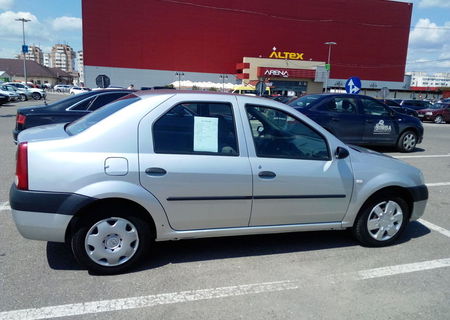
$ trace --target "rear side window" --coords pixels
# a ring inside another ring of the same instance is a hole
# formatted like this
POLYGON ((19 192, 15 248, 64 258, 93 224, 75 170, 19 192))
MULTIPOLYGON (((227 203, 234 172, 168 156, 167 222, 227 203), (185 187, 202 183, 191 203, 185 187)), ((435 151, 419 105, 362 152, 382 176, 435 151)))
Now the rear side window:
POLYGON ((130 95, 129 97, 122 99, 107 105, 99 109, 95 112, 90 113, 83 117, 71 123, 65 128, 66 132, 70 135, 75 135, 80 133, 84 131, 114 113, 141 99, 134 95, 130 95))
POLYGON ((153 126, 153 141, 155 153, 174 154, 198 154, 228 156, 238 156, 239 154, 234 117, 231 104, 225 103, 181 103, 172 108, 156 121, 153 126))
POLYGON ((130 93, 126 92, 115 92, 113 93, 108 93, 99 95, 89 107, 88 111, 92 111, 97 109, 107 104, 124 96, 130 93))

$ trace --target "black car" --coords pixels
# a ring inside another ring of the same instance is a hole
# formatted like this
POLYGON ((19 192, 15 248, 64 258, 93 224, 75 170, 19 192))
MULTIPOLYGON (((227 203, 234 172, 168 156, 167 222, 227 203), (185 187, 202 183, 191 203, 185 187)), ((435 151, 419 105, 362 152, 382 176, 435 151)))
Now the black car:
POLYGON ((77 94, 48 105, 36 106, 20 108, 17 110, 16 121, 16 126, 12 133, 15 142, 19 133, 23 130, 36 126, 57 123, 71 122, 109 103, 135 91, 133 90, 127 90, 98 90, 77 94))
POLYGON ((406 107, 410 109, 417 110, 427 109, 431 108, 432 105, 433 104, 428 101, 418 100, 402 100, 399 102, 402 107, 406 107))
POLYGON ((401 106, 399 103, 393 100, 387 99, 382 99, 384 100, 379 100, 381 101, 395 111, 418 118, 418 113, 416 110, 408 108, 408 107, 401 106))
POLYGON ((8 102, 9 101, 9 97, 5 95, 0 93, 0 105, 1 105, 8 102))
POLYGON ((352 144, 374 146, 396 146, 400 152, 412 152, 415 148, 416 144, 421 143, 423 136, 423 127, 419 119, 394 111, 376 99, 367 96, 348 94, 319 94, 315 95, 307 95, 292 101, 288 104, 308 116, 340 139, 346 143, 352 144))

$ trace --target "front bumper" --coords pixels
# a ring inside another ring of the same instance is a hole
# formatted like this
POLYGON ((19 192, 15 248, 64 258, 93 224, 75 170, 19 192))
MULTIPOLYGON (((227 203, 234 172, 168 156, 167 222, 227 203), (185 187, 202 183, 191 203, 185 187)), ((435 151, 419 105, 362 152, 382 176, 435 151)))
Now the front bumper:
POLYGON ((429 194, 426 185, 422 185, 420 186, 408 188, 408 190, 413 200, 413 209, 411 213, 410 221, 418 220, 424 213, 426 206, 429 194))
POLYGON ((74 215, 82 208, 96 200, 96 199, 72 193, 46 192, 38 191, 18 190, 14 184, 10 190, 10 204, 14 221, 18 230, 22 236, 29 239, 60 242, 64 242, 67 227, 74 215))

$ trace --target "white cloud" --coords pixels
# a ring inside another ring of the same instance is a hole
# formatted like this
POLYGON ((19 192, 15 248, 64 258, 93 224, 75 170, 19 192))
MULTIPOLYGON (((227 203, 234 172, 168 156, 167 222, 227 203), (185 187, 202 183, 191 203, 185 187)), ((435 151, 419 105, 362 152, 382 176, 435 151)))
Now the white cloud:
POLYGON ((48 35, 43 25, 36 16, 29 12, 18 12, 6 11, 1 13, 0 14, 0 37, 3 39, 12 40, 18 37, 22 37, 22 23, 15 19, 25 18, 31 21, 25 23, 25 32, 27 37, 32 36, 41 39, 48 35))
POLYGON ((422 0, 419 2, 419 6, 422 7, 437 7, 450 8, 450 1, 448 0, 422 0))
POLYGON ((414 28, 410 34, 410 46, 415 47, 441 47, 450 40, 450 22, 448 22, 443 26, 439 26, 435 23, 431 22, 427 17, 426 19, 419 19, 414 28))
POLYGON ((13 4, 14 0, 0 0, 0 10, 7 10, 11 8, 13 4))
POLYGON ((66 30, 78 30, 82 28, 82 19, 80 18, 63 16, 57 18, 53 20, 52 25, 53 29, 57 31, 66 30))

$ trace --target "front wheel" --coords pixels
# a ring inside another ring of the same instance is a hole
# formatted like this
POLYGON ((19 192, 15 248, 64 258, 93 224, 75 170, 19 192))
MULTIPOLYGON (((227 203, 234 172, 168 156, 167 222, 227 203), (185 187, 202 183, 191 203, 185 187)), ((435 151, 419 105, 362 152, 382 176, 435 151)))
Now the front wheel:
POLYGON ((445 121, 444 118, 440 115, 439 115, 434 119, 434 123, 438 124, 442 124, 446 122, 445 121))
POLYGON ((362 207, 353 227, 353 235, 364 245, 374 247, 380 247, 389 245, 396 241, 406 227, 410 215, 408 205, 404 199, 389 193, 385 193, 376 197, 367 203, 362 207))
POLYGON ((411 152, 415 149, 417 142, 417 135, 415 132, 411 131, 405 131, 400 137, 397 144, 397 147, 400 152, 411 152))
POLYGON ((102 274, 114 274, 123 272, 136 264, 144 255, 150 244, 151 238, 150 229, 147 223, 138 217, 117 213, 110 215, 104 215, 94 218, 85 219, 80 223, 72 237, 71 242, 72 251, 76 259, 90 271, 102 274))
POLYGON ((41 94, 37 92, 33 92, 32 94, 32 98, 35 100, 40 100, 41 98, 41 94))
POLYGON ((20 94, 19 96, 19 100, 22 101, 22 102, 27 100, 27 96, 24 94, 20 94))

